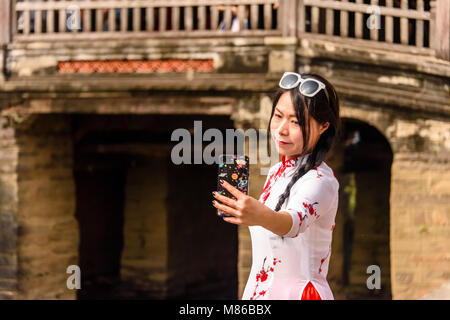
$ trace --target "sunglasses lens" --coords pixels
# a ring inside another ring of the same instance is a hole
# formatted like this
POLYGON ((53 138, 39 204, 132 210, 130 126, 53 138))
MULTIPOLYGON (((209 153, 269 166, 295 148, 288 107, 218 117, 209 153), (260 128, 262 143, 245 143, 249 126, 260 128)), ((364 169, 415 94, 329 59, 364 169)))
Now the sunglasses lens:
POLYGON ((300 88, 301 93, 304 94, 308 95, 312 94, 317 91, 317 90, 319 87, 318 83, 317 83, 314 81, 306 81, 304 82, 303 82, 300 88))
POLYGON ((299 77, 293 74, 287 74, 281 81, 281 86, 286 87, 291 87, 297 82, 298 78, 299 77))

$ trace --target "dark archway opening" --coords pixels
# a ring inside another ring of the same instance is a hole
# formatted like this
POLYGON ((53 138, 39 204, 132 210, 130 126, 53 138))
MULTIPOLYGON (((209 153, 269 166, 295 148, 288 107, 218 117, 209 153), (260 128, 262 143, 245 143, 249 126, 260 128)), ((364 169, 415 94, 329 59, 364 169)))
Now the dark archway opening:
POLYGON ((336 228, 333 237, 333 248, 331 277, 332 287, 336 299, 391 299, 390 262, 390 191, 391 169, 393 154, 389 144, 385 137, 375 128, 361 121, 350 119, 343 119, 343 136, 330 160, 336 171, 340 186, 339 210, 336 219, 336 228), (375 273, 368 272, 367 268, 372 265, 379 266, 381 289, 368 289, 367 279, 375 273))
MULTIPOLYGON (((233 128, 233 122, 226 116, 182 115, 80 115, 72 115, 72 125, 74 145, 74 176, 76 188, 76 215, 80 230, 79 263, 81 271, 81 289, 77 293, 78 299, 170 299, 175 298, 198 299, 235 299, 237 295, 237 228, 221 221, 211 203, 211 191, 216 190, 217 176, 217 164, 193 164, 175 165, 171 159, 171 148, 178 143, 170 140, 174 129, 183 128, 193 131, 194 121, 202 121, 203 132, 209 128, 219 129, 225 138, 225 129, 233 128)), ((210 142, 203 142, 204 148, 210 142)))

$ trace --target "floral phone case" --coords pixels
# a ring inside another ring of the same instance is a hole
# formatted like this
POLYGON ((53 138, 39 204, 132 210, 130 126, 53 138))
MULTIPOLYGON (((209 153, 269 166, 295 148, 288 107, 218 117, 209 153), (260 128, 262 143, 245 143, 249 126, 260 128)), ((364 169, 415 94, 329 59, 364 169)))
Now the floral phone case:
MULTIPOLYGON (((242 192, 248 195, 249 180, 249 159, 247 156, 229 155, 222 155, 219 157, 218 180, 217 189, 218 193, 225 196, 237 200, 234 196, 220 184, 220 180, 224 180, 242 192)), ((217 209, 217 214, 222 217, 226 217, 229 216, 217 209)))

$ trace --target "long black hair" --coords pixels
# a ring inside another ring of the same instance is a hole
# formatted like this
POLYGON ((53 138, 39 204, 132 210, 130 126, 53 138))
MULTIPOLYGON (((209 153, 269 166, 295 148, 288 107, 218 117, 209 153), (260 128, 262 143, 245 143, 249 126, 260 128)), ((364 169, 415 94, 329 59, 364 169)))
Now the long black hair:
POLYGON ((325 79, 319 75, 315 74, 301 74, 302 78, 313 78, 318 80, 325 84, 326 88, 320 91, 313 97, 303 96, 299 91, 298 86, 291 89, 280 89, 276 92, 270 117, 268 128, 268 132, 270 137, 270 125, 274 112, 276 106, 283 93, 290 90, 290 96, 293 103, 297 119, 301 128, 303 136, 303 148, 300 158, 300 163, 302 163, 305 156, 308 152, 309 139, 310 139, 309 117, 312 116, 320 125, 329 121, 329 127, 321 134, 319 139, 313 149, 309 152, 310 154, 306 162, 297 169, 275 207, 275 211, 279 211, 285 200, 289 197, 291 188, 295 183, 299 179, 310 170, 320 165, 325 158, 327 154, 341 134, 341 122, 339 114, 339 99, 333 86, 325 79))

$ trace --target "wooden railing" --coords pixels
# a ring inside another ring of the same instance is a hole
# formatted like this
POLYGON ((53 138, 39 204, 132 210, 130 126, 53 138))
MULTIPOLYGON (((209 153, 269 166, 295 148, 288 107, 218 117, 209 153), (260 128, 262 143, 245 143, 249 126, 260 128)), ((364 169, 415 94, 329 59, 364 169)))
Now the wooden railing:
POLYGON ((55 41, 79 39, 102 39, 176 37, 184 38, 195 37, 218 37, 275 36, 322 39, 352 43, 365 47, 373 46, 389 50, 397 50, 425 54, 436 54, 439 58, 450 60, 449 39, 449 12, 450 0, 96 0, 46 0, 0 0, 0 44, 29 41, 55 41))
POLYGON ((433 35, 433 23, 430 12, 430 0, 343 0, 339 1, 329 0, 303 0, 304 7, 299 10, 299 24, 298 28, 300 37, 306 33, 315 34, 321 34, 332 37, 361 39, 378 42, 393 43, 420 48, 430 48, 430 39, 433 35))
POLYGON ((81 38, 100 38, 111 37, 116 39, 122 37, 190 37, 239 35, 254 36, 282 35, 279 29, 273 24, 272 17, 276 0, 219 1, 215 0, 137 0, 65 1, 22 0, 15 4, 13 24, 13 38, 17 41, 54 40, 81 38))

